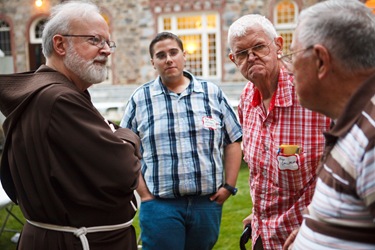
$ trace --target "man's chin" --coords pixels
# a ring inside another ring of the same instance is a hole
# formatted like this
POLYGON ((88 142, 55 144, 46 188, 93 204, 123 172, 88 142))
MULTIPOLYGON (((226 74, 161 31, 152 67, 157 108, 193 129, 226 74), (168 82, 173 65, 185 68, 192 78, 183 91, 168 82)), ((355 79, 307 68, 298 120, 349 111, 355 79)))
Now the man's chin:
POLYGON ((264 75, 258 72, 254 72, 248 75, 248 79, 252 82, 254 82, 258 81, 262 79, 264 79, 264 75))
POLYGON ((106 80, 106 78, 104 75, 103 77, 96 79, 96 81, 92 84, 98 84, 106 80))
POLYGON ((95 84, 100 83, 106 80, 106 78, 108 74, 107 69, 104 67, 97 67, 95 71, 96 71, 95 74, 94 79, 96 80, 92 83, 95 84))
POLYGON ((247 71, 247 79, 251 81, 258 79, 264 78, 264 71, 257 67, 258 68, 254 68, 255 66, 252 67, 252 68, 247 71))

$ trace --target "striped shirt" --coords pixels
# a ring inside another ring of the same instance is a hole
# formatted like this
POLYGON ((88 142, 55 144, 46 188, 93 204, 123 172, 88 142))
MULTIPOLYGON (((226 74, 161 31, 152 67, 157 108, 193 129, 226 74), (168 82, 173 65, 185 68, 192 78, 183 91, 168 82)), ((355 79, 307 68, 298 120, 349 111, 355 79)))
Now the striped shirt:
POLYGON ((223 148, 227 145, 234 142, 242 137, 242 131, 235 112, 222 91, 218 86, 210 82, 199 80, 189 73, 184 71, 184 75, 191 79, 190 85, 179 95, 168 90, 162 83, 160 77, 139 87, 132 95, 126 107, 125 113, 120 125, 131 129, 141 137, 141 150, 143 155, 142 164, 142 173, 148 188, 154 196, 164 198, 174 198, 189 195, 205 195, 215 193, 223 183, 223 148))
POLYGON ((250 192, 253 204, 253 218, 252 222, 253 232, 252 237, 254 243, 260 235, 265 249, 281 249, 286 239, 293 230, 298 227, 302 221, 302 212, 311 201, 315 184, 316 171, 320 157, 323 151, 324 143, 323 131, 329 130, 330 120, 322 115, 305 109, 298 103, 296 94, 289 75, 281 69, 278 81, 278 87, 272 98, 268 112, 264 111, 259 91, 255 87, 250 81, 246 86, 241 96, 239 108, 239 116, 243 131, 243 142, 244 158, 250 169, 250 192), (292 153, 283 153, 282 145, 298 145, 300 149, 292 153))
POLYGON ((294 245, 294 249, 375 249, 375 118, 375 75, 370 80, 363 84, 358 91, 354 94, 344 110, 343 114, 329 133, 326 133, 326 146, 323 160, 320 167, 316 189, 311 203, 294 245))

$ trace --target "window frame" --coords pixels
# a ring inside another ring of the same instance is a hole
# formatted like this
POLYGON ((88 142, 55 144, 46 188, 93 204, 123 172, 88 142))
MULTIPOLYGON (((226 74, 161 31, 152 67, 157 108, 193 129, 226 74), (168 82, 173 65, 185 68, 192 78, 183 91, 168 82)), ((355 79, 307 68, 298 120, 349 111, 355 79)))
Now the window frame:
MULTIPOLYGON (((220 13, 216 11, 209 11, 207 12, 188 12, 173 14, 168 13, 159 15, 157 20, 157 24, 159 32, 168 31, 173 33, 178 36, 189 35, 201 35, 202 52, 201 56, 202 58, 201 62, 202 66, 202 75, 196 75, 208 80, 211 79, 216 80, 221 79, 222 73, 221 62, 222 64, 221 45, 220 15, 220 13), (183 17, 191 17, 193 16, 201 16, 202 20, 202 24, 201 28, 197 29, 178 29, 177 19, 183 17), (215 34, 215 51, 216 56, 215 60, 216 68, 215 66, 216 75, 210 75, 210 67, 208 41, 209 43, 209 35, 215 34), (209 16, 214 14, 215 18, 216 26, 214 27, 207 27, 207 16, 209 16), (164 29, 164 18, 169 18, 171 22, 171 27, 167 30, 164 29)), ((187 60, 189 60, 189 56, 187 53, 187 60)), ((184 43, 184 49, 186 49, 184 43)))
POLYGON ((45 17, 41 17, 34 19, 30 26, 29 33, 29 42, 32 44, 42 44, 42 37, 37 37, 36 30, 37 26, 41 23, 40 22, 44 21, 44 24, 47 20, 47 18, 45 17))
POLYGON ((296 27, 299 13, 299 8, 296 2, 292 0, 284 0, 280 1, 274 6, 273 11, 274 23, 273 21, 276 30, 279 35, 282 33, 288 33, 292 36, 290 40, 286 40, 286 37, 283 37, 284 39, 283 53, 289 53, 291 40, 293 36, 293 33, 296 27), (293 22, 285 23, 278 23, 278 17, 282 14, 278 12, 278 6, 285 1, 287 1, 293 4, 294 9, 294 13, 293 22))

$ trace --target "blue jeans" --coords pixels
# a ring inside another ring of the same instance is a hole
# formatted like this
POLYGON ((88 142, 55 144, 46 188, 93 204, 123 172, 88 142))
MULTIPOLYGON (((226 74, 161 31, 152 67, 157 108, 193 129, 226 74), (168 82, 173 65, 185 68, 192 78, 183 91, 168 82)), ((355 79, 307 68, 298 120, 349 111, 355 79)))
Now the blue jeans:
POLYGON ((222 213, 222 206, 214 201, 210 201, 208 196, 191 196, 172 199, 154 199, 146 202, 142 202, 139 215, 141 231, 142 249, 147 250, 209 250, 213 248, 218 238, 222 213))

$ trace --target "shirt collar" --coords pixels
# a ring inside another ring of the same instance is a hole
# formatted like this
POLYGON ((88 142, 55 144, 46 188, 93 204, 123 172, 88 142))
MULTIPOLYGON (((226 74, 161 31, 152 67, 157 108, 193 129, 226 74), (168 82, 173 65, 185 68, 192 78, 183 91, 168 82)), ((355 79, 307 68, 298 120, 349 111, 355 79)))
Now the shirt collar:
POLYGON ((353 126, 357 122, 358 118, 367 105, 371 105, 370 102, 375 102, 375 74, 367 80, 359 86, 359 87, 353 94, 347 103, 343 111, 341 116, 336 120, 334 125, 332 129, 327 133, 335 137, 339 137, 347 133, 353 126))
MULTIPOLYGON (((198 79, 194 77, 191 73, 187 71, 183 71, 184 76, 188 77, 190 79, 190 83, 188 87, 187 86, 188 93, 191 93, 191 91, 196 92, 204 92, 201 83, 200 85, 198 79)), ((152 94, 153 96, 163 94, 168 94, 169 92, 167 88, 162 83, 160 75, 155 79, 155 80, 152 85, 153 92, 152 94)))

